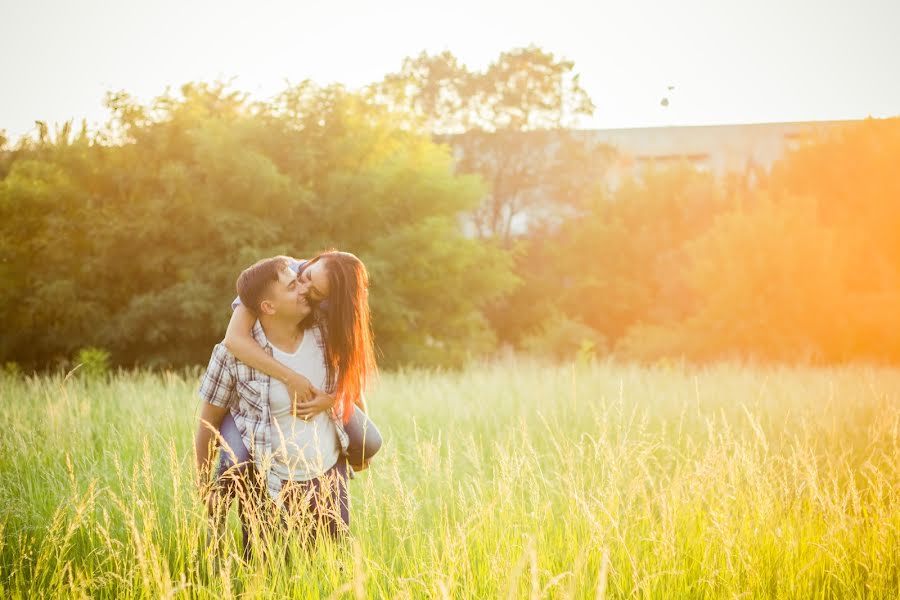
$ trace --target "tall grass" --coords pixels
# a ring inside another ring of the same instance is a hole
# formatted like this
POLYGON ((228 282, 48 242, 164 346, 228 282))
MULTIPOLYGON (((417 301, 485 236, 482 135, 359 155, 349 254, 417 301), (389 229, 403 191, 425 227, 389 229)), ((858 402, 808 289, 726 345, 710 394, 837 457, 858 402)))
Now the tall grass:
POLYGON ((458 373, 412 371, 386 374, 370 400, 371 412, 387 442, 371 468, 351 482, 352 539, 344 545, 321 544, 311 552, 290 541, 288 551, 243 565, 236 519, 232 514, 225 555, 217 560, 207 550, 204 512, 192 485, 192 439, 198 416, 197 379, 183 375, 121 374, 106 380, 79 377, 7 378, 0 381, 0 597, 219 597, 564 598, 625 597, 896 598, 900 579, 900 372, 859 366, 833 369, 752 368, 726 364, 697 371, 673 365, 650 368, 610 364, 561 368, 513 363, 474 367, 458 373))

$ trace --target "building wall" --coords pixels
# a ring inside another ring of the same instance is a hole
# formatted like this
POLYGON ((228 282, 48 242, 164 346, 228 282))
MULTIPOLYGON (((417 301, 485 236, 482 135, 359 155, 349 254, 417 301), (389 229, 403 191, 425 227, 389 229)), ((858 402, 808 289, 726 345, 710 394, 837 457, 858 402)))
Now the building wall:
POLYGON ((755 169, 767 170, 789 150, 815 135, 844 126, 853 121, 821 121, 817 122, 798 122, 727 125, 666 127, 590 130, 582 132, 594 141, 613 146, 619 155, 607 176, 608 183, 615 189, 626 176, 638 174, 650 164, 663 165, 676 162, 686 161, 700 169, 709 170, 719 176, 729 173, 749 174, 755 169))

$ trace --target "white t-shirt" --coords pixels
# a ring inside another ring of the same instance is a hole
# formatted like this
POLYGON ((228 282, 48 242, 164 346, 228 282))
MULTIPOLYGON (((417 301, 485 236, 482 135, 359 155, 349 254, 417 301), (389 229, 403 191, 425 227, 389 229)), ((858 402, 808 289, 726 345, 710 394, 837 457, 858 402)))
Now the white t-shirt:
MULTIPOLYGON (((270 385, 270 411, 276 425, 273 442, 274 454, 273 472, 283 480, 306 481, 321 475, 336 464, 341 452, 335 426, 327 412, 321 412, 307 421, 291 415, 291 403, 287 388, 282 382, 272 379, 270 385)), ((319 342, 319 328, 313 328, 306 331, 296 352, 289 354, 272 346, 274 358, 309 379, 313 386, 324 390, 326 383, 326 374, 323 351, 319 342)))

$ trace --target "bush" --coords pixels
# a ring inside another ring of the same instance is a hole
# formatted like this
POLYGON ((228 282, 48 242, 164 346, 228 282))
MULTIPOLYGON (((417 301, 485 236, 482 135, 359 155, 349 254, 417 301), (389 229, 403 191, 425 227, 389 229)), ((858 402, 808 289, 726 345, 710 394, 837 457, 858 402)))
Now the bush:
POLYGON ((0 377, 8 378, 12 379, 20 377, 22 374, 22 370, 19 364, 13 361, 9 361, 4 363, 2 369, 0 369, 0 377))
POLYGON ((94 347, 88 347, 82 349, 76 354, 74 362, 84 376, 94 378, 107 376, 109 370, 109 365, 110 353, 100 348, 94 347))
POLYGON ((557 360, 571 360, 576 359, 583 363, 594 359, 598 353, 604 353, 606 349, 606 341, 602 335, 579 320, 568 317, 561 313, 553 313, 531 333, 525 336, 521 343, 521 348, 525 351, 536 356, 548 357, 557 360))

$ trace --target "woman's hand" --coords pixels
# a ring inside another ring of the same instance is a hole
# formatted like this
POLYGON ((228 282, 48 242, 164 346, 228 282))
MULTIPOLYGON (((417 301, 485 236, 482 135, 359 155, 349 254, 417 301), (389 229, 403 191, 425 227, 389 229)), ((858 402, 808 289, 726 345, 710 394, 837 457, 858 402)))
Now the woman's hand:
POLYGON ((296 408, 298 403, 306 402, 312 400, 316 396, 318 391, 307 378, 300 374, 292 371, 285 381, 289 395, 292 399, 292 406, 296 414, 296 408))
POLYGON ((318 392, 311 400, 303 401, 295 401, 293 404, 293 415, 306 421, 307 420, 324 411, 332 408, 335 403, 335 396, 316 391, 318 392))

